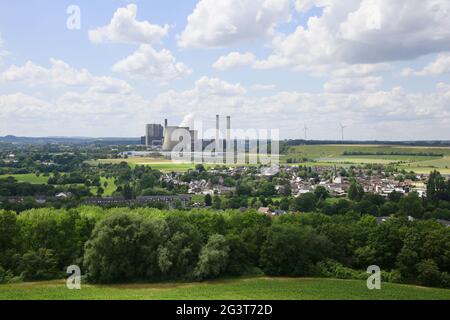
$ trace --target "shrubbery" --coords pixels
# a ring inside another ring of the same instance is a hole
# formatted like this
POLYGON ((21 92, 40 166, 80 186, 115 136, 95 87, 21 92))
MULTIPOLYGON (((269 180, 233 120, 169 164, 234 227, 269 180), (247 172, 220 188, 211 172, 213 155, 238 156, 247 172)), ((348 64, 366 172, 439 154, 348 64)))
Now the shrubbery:
POLYGON ((329 246, 328 240, 325 236, 315 233, 312 228, 302 228, 298 226, 284 225, 279 225, 275 224, 269 230, 267 240, 262 248, 261 255, 261 265, 264 272, 269 275, 276 276, 307 276, 313 274, 315 264, 326 257, 329 246))
POLYGON ((154 224, 145 222, 144 218, 134 215, 114 215, 100 222, 94 230, 91 238, 86 244, 86 248, 84 258, 84 264, 90 280, 94 282, 108 283, 118 281, 132 281, 132 280, 149 278, 158 271, 157 262, 157 256, 159 241, 158 227, 154 224))
POLYGON ((431 259, 427 259, 419 263, 417 267, 418 271, 418 279, 421 284, 428 286, 439 287, 439 286, 444 287, 450 287, 450 275, 446 272, 441 272, 438 267, 436 263, 431 259))
POLYGON ((6 282, 6 273, 5 269, 1 266, 0 267, 0 284, 2 284, 6 282))
POLYGON ((362 216, 353 212, 329 216, 317 213, 303 214, 290 214, 272 218, 256 212, 194 210, 190 211, 162 210, 148 208, 132 209, 127 208, 103 209, 96 207, 81 207, 71 210, 37 209, 24 212, 17 216, 12 213, 0 211, 0 283, 19 280, 39 280, 64 277, 67 266, 74 264, 79 265, 90 281, 97 283, 174 280, 202 280, 226 276, 263 272, 268 275, 281 276, 318 276, 348 279, 367 279, 366 268, 370 265, 380 265, 383 281, 412 283, 431 286, 450 287, 450 229, 432 221, 409 221, 405 218, 393 218, 380 224, 372 216, 362 216))
POLYGON ((194 276, 199 280, 217 277, 224 272, 227 266, 229 257, 229 247, 227 241, 224 236, 217 234, 211 236, 205 246, 202 247, 197 265, 194 271, 194 276))
POLYGON ((360 271, 349 268, 334 260, 330 259, 326 259, 321 261, 317 264, 316 269, 317 275, 330 278, 345 279, 367 279, 368 275, 365 271, 360 271))
POLYGON ((57 260, 54 255, 52 250, 50 250, 43 248, 41 248, 36 251, 30 251, 26 253, 21 257, 20 262, 18 268, 21 278, 28 281, 35 280, 47 280, 52 279, 63 276, 63 272, 58 272, 57 265, 57 260))

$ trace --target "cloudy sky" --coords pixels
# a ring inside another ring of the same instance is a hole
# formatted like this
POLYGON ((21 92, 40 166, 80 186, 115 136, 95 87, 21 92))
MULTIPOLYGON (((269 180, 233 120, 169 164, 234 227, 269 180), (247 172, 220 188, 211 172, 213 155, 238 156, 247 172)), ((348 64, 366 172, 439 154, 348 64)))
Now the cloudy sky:
POLYGON ((233 127, 279 129, 281 138, 302 138, 305 123, 309 128, 308 137, 314 139, 336 139, 340 136, 339 123, 346 125, 346 139, 410 140, 415 139, 450 139, 450 0, 148 0, 142 1, 104 0, 18 0, 0 2, 0 135, 12 134, 25 136, 142 136, 144 124, 169 118, 173 125, 188 119, 203 119, 206 126, 212 122, 216 113, 233 116, 233 127))

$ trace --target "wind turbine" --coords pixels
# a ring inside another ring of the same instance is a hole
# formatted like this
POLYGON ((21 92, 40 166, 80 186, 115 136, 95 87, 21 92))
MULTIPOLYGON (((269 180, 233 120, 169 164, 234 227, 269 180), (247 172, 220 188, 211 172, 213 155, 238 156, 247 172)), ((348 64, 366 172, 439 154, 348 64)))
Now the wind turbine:
POLYGON ((307 139, 307 132, 309 128, 306 126, 306 123, 304 126, 304 132, 305 142, 307 139))
POLYGON ((344 142, 344 129, 347 127, 345 126, 341 123, 338 125, 340 125, 341 131, 342 142, 344 142))

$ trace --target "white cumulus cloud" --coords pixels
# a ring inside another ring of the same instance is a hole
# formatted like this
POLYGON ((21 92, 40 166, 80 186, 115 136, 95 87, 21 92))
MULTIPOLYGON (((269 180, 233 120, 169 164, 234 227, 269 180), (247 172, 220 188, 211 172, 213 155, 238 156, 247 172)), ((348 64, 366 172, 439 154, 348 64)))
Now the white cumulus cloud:
POLYGON ((347 93, 364 92, 368 92, 377 90, 382 81, 382 77, 366 77, 362 78, 341 78, 333 79, 329 81, 324 84, 324 89, 326 92, 339 93, 347 93))
POLYGON ((187 25, 179 37, 178 41, 178 45, 182 47, 220 47, 240 42, 244 40, 252 40, 261 37, 273 34, 275 26, 279 23, 288 21, 290 17, 290 8, 291 0, 199 0, 194 10, 188 17, 187 25))
POLYGON ((450 2, 446 0, 433 0, 429 1, 415 0, 356 0, 338 1, 331 0, 327 1, 311 1, 312 4, 324 6, 322 16, 310 16, 306 26, 298 26, 294 32, 289 34, 277 34, 272 41, 273 53, 265 59, 256 62, 255 66, 259 68, 271 68, 283 66, 292 66, 300 70, 315 70, 325 65, 335 65, 340 63, 353 64, 369 64, 390 62, 400 60, 408 60, 428 54, 441 52, 450 51, 450 2))
POLYGON ((118 9, 115 13, 111 21, 108 25, 95 29, 89 31, 89 39, 95 43, 109 42, 118 43, 151 43, 159 40, 167 35, 170 28, 167 24, 163 26, 152 24, 147 21, 139 21, 136 19, 137 13, 137 6, 134 4, 129 4, 127 7, 118 9))
POLYGON ((183 63, 178 61, 169 50, 165 49, 158 51, 149 45, 142 45, 134 53, 122 60, 116 63, 112 68, 113 72, 121 73, 133 78, 157 80, 164 82, 168 82, 177 79, 185 77, 191 74, 192 70, 183 63))
POLYGON ((125 81, 109 77, 93 76, 88 70, 84 69, 78 70, 72 67, 64 61, 52 58, 50 61, 50 67, 48 68, 35 64, 30 61, 26 62, 23 66, 17 66, 13 65, 0 74, 0 81, 7 82, 22 82, 32 86, 49 86, 54 88, 71 87, 88 87, 92 90, 113 93, 117 92, 128 93, 132 91, 131 86, 125 81))
POLYGON ((443 83, 438 85, 435 92, 425 93, 410 93, 398 87, 390 90, 380 90, 376 88, 381 79, 375 78, 349 78, 341 83, 335 83, 335 90, 321 93, 311 93, 295 91, 283 91, 261 97, 252 97, 241 85, 225 82, 223 80, 204 77, 197 81, 192 89, 182 91, 170 90, 159 95, 151 104, 171 115, 184 116, 187 110, 198 115, 213 115, 217 113, 227 113, 233 117, 233 128, 278 128, 282 137, 299 137, 298 120, 306 122, 311 129, 311 135, 316 139, 336 139, 340 133, 338 125, 340 121, 348 124, 347 132, 350 139, 397 139, 401 140, 420 139, 432 139, 438 135, 441 139, 450 138, 448 127, 450 120, 450 85, 443 83), (423 130, 433 126, 433 132, 423 130), (355 86, 359 86, 360 90, 355 91, 355 86))
POLYGON ((416 70, 409 68, 404 69, 402 72, 402 76, 432 76, 445 74, 450 72, 450 53, 445 53, 443 54, 439 54, 435 61, 432 62, 427 65, 421 70, 416 71, 416 70))
POLYGON ((0 96, 0 124, 0 134, 9 134, 33 136, 71 135, 100 136, 138 136, 144 128, 145 114, 149 117, 157 117, 159 110, 151 107, 150 102, 135 94, 111 93, 90 90, 86 90, 82 92, 68 91, 54 98, 43 98, 17 93, 0 96))
POLYGON ((325 6, 331 2, 333 0, 295 0, 295 7, 298 12, 306 12, 312 8, 316 6, 318 7, 322 7, 325 6))
POLYGON ((213 67, 220 70, 225 70, 233 68, 242 67, 250 65, 256 60, 256 58, 254 54, 249 52, 243 53, 236 52, 232 52, 227 55, 223 56, 221 56, 213 65, 213 67))

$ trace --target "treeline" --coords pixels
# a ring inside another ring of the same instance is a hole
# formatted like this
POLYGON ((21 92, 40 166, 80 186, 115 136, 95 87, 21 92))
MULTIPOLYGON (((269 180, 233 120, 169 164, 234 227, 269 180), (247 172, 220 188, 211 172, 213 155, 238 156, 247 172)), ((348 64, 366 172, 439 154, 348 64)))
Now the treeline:
POLYGON ((54 186, 34 184, 23 182, 19 182, 13 177, 8 177, 6 178, 0 179, 0 197, 28 196, 38 195, 53 196, 56 192, 54 186))
MULTIPOLYGON (((45 174, 67 172, 79 169, 83 164, 83 162, 90 159, 85 155, 77 152, 56 154, 25 150, 15 150, 11 152, 18 152, 15 155, 14 161, 6 162, 0 159, 0 174, 16 174, 39 173, 45 174)), ((6 158, 8 153, 4 151, 0 151, 2 158, 6 158)))
POLYGON ((343 145, 341 144, 350 145, 372 145, 376 146, 383 145, 390 146, 394 145, 403 146, 410 147, 408 146, 425 147, 446 147, 450 146, 450 141, 381 141, 371 140, 367 141, 359 140, 360 141, 348 140, 344 141, 340 140, 313 140, 295 139, 293 140, 286 140, 280 141, 280 151, 283 146, 287 146, 312 145, 343 145))
POLYGON ((344 215, 330 216, 316 213, 306 214, 291 214, 272 218, 251 210, 247 212, 231 211, 216 212, 208 210, 178 211, 164 211, 153 209, 113 209, 105 210, 95 207, 81 207, 71 210, 35 209, 18 215, 4 211, 0 212, 0 281, 40 280, 64 277, 67 266, 75 264, 80 266, 87 279, 94 283, 109 283, 138 281, 201 280, 227 276, 261 273, 272 276, 310 276, 344 278, 367 278, 366 267, 377 264, 383 271, 383 276, 386 281, 420 284, 429 286, 450 287, 450 229, 434 221, 409 221, 405 218, 392 218, 380 224, 371 216, 362 216, 350 212, 344 215))
MULTIPOLYGON (((363 187, 352 177, 348 192, 348 198, 332 198, 326 188, 318 185, 313 192, 305 193, 297 197, 285 196, 275 199, 273 197, 258 193, 251 196, 242 185, 238 185, 235 194, 227 196, 204 196, 205 205, 217 210, 225 210, 229 209, 269 207, 272 211, 279 210, 294 212, 309 212, 322 213, 328 215, 343 215, 353 211, 363 215, 370 215, 376 217, 387 216, 406 217, 410 216, 415 219, 439 219, 450 220, 450 180, 446 180, 439 172, 433 172, 427 185, 427 197, 420 197, 418 193, 412 192, 406 195, 396 191, 391 192, 387 198, 379 194, 365 192, 363 187)), ((264 186, 264 183, 260 183, 260 188, 264 186)))
POLYGON ((444 155, 443 153, 423 152, 418 152, 414 153, 408 152, 383 152, 379 151, 375 152, 361 151, 344 151, 343 154, 345 156, 369 156, 373 155, 380 156, 410 156, 437 157, 443 157, 444 155))

